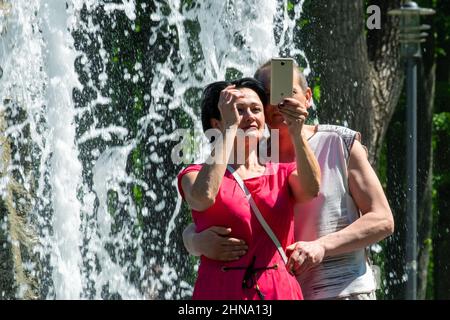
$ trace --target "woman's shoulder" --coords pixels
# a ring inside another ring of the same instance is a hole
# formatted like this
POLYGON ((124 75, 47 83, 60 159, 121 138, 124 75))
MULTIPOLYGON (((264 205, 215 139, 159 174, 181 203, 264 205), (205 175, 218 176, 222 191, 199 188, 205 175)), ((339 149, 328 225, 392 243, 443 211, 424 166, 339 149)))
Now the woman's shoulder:
POLYGON ((181 170, 177 176, 177 183, 178 189, 182 198, 184 198, 184 194, 181 181, 182 181, 183 176, 190 172, 196 171, 200 171, 202 167, 202 164, 191 164, 181 170))
POLYGON ((178 175, 179 178, 190 172, 195 171, 200 171, 203 165, 204 164, 191 164, 181 170, 178 175))

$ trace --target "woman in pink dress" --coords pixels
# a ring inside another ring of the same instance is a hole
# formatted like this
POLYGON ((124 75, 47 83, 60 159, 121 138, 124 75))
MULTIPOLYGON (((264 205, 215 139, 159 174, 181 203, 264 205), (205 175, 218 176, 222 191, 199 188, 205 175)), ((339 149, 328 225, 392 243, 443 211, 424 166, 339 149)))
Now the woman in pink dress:
POLYGON ((178 185, 180 193, 190 206, 197 231, 203 230, 211 226, 229 226, 234 237, 245 240, 248 246, 248 252, 238 260, 226 262, 211 260, 202 255, 192 299, 243 299, 247 300, 264 299, 303 299, 302 293, 296 278, 287 270, 282 257, 273 241, 260 224, 245 194, 231 173, 227 169, 227 165, 231 166, 242 179, 262 215, 284 249, 293 242, 293 208, 296 202, 304 202, 318 195, 320 180, 320 171, 317 161, 307 143, 302 137, 301 132, 307 112, 300 108, 292 107, 287 97, 281 105, 282 114, 288 126, 296 152, 296 163, 283 164, 267 162, 263 164, 258 155, 258 143, 263 137, 265 123, 263 106, 267 104, 264 88, 258 81, 251 78, 245 78, 229 82, 215 82, 205 88, 202 99, 202 122, 204 131, 212 129, 216 130, 213 152, 205 164, 188 166, 178 176, 178 185), (245 137, 239 135, 245 131, 245 137))

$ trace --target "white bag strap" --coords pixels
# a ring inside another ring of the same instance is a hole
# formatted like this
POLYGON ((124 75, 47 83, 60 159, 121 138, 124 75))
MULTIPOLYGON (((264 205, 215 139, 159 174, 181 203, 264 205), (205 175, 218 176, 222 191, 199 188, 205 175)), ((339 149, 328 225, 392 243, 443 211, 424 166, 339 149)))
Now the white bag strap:
POLYGON ((241 188, 244 192, 246 197, 250 204, 258 220, 275 245, 285 264, 287 263, 288 259, 280 243, 270 227, 265 220, 258 208, 251 194, 245 185, 243 181, 236 171, 229 165, 227 168, 233 176, 236 181, 241 188))

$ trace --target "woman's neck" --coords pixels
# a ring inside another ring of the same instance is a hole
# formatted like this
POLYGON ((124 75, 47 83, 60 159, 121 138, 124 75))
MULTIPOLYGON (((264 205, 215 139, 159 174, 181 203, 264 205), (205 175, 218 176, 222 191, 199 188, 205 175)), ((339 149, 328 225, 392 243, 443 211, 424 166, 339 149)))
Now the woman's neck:
POLYGON ((251 143, 245 142, 245 149, 241 148, 234 148, 234 158, 235 160, 232 165, 235 169, 239 169, 247 171, 260 171, 263 166, 261 164, 259 160, 258 153, 258 148, 257 143, 251 143), (244 154, 241 153, 244 152, 244 154))

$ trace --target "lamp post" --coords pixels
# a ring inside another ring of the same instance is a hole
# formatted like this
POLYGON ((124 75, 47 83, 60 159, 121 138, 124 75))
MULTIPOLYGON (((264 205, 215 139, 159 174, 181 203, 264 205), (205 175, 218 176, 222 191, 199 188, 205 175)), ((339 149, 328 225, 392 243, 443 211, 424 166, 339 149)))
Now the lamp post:
POLYGON ((401 56, 404 58, 406 67, 407 97, 407 106, 406 110, 407 116, 407 184, 406 211, 406 270, 407 274, 406 293, 405 298, 409 300, 416 300, 417 296, 417 62, 421 55, 420 43, 425 42, 426 33, 421 31, 430 29, 429 25, 420 25, 420 16, 434 14, 435 10, 424 8, 420 8, 415 2, 407 1, 401 5, 401 9, 395 9, 388 12, 389 15, 400 16, 400 32, 399 41, 401 44, 401 56))

